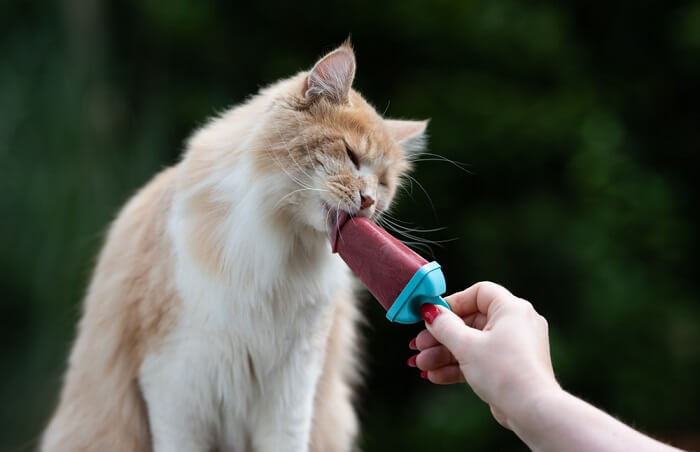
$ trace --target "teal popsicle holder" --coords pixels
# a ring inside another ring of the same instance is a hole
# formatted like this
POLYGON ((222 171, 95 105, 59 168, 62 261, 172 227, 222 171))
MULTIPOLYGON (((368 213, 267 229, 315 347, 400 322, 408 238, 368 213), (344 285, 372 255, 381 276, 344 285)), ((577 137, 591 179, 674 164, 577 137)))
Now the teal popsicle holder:
POLYGON ((446 301, 440 296, 446 292, 446 281, 440 265, 436 261, 432 261, 419 268, 406 285, 385 315, 389 321, 404 324, 411 324, 423 321, 420 311, 422 304, 431 304, 440 305, 450 310, 450 308, 446 301))

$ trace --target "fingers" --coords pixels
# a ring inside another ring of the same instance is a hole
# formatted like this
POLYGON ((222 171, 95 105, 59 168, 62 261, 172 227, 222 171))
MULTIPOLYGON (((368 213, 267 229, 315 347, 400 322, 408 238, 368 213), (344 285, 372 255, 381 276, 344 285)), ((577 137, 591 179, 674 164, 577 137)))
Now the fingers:
POLYGON ((428 330, 423 330, 415 337, 415 344, 413 341, 410 343, 416 347, 409 347, 415 350, 425 350, 429 348, 440 344, 432 335, 428 330))
POLYGON ((478 338, 482 332, 467 326, 462 318, 458 316, 453 312, 441 306, 425 304, 421 308, 421 312, 426 322, 427 329, 434 338, 449 349, 451 353, 459 359, 463 359, 462 352, 469 348, 478 338))
POLYGON ((509 291, 500 285, 490 282, 479 282, 464 290, 453 294, 445 298, 452 309, 458 316, 464 316, 479 312, 483 314, 487 314, 490 305, 494 300, 513 297, 509 291))
MULTIPOLYGON (((440 344, 432 335, 428 330, 424 329, 418 333, 418 335, 409 342, 409 348, 413 350, 417 350, 421 351, 440 344)), ((487 319, 486 315, 479 313, 475 313, 462 318, 465 324, 473 328, 481 330, 486 325, 487 319)))
POLYGON ((446 347, 439 345, 424 350, 416 356, 415 365, 422 370, 431 370, 446 366, 450 364, 455 364, 456 360, 446 347))
POLYGON ((437 384, 451 384, 465 382, 465 379, 458 365, 454 364, 433 370, 429 370, 425 376, 430 382, 437 384))
POLYGON ((425 349, 417 355, 409 358, 408 365, 412 367, 418 367, 421 371, 421 376, 436 384, 450 384, 464 382, 465 379, 456 360, 446 347, 440 345, 425 349))

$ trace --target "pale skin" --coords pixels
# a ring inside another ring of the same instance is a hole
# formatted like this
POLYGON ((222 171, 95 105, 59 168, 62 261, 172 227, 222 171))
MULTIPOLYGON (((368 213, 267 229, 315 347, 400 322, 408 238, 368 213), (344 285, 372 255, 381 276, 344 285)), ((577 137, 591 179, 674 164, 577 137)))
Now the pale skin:
POLYGON ((424 305, 421 311, 426 322, 426 330, 421 331, 409 346, 420 352, 409 360, 409 365, 421 368, 423 377, 438 385, 467 382, 478 396, 490 406, 492 414, 499 423, 512 431, 534 451, 674 451, 678 450, 642 434, 602 411, 564 391, 555 379, 550 356, 547 322, 528 301, 515 296, 502 286, 488 282, 481 282, 446 298, 453 312, 438 306, 424 305))

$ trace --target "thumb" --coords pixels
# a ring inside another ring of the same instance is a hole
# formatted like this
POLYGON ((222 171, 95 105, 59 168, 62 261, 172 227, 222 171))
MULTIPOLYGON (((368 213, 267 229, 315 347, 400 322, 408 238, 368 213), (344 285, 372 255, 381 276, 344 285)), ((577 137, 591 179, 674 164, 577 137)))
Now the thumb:
POLYGON ((421 314, 426 323, 426 327, 436 340, 446 346, 457 358, 460 350, 463 350, 476 340, 481 332, 466 325, 462 319, 452 311, 441 306, 429 304, 425 304, 421 306, 421 314))

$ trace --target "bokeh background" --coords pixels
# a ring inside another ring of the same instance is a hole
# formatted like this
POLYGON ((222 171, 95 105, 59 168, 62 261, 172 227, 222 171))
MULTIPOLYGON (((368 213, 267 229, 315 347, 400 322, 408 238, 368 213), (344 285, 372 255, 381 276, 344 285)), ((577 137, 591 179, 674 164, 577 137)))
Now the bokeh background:
MULTIPOLYGON (((106 228, 123 202, 161 168, 176 162, 188 134, 212 114, 239 102, 265 84, 307 68, 351 34, 359 61, 355 87, 389 117, 430 118, 430 152, 464 163, 468 171, 432 158, 420 163, 414 174, 432 200, 417 186, 400 200, 396 216, 420 228, 447 228, 419 235, 434 242, 431 254, 443 264, 451 291, 483 279, 498 281, 534 304, 550 321, 554 367, 563 386, 642 430, 685 447, 700 447, 700 284, 697 267, 699 222, 697 185, 700 141, 700 1, 623 1, 612 2, 475 0, 315 2, 210 2, 191 0, 57 1, 1 1, 0 5, 0 451, 31 450, 54 404, 83 293, 106 228)), ((379 306, 367 296, 363 308, 369 321, 366 330, 366 383, 359 392, 358 405, 363 421, 361 444, 365 451, 478 450, 524 450, 516 437, 492 421, 488 409, 466 386, 435 387, 406 366, 407 343, 420 328, 388 324, 379 306)))

